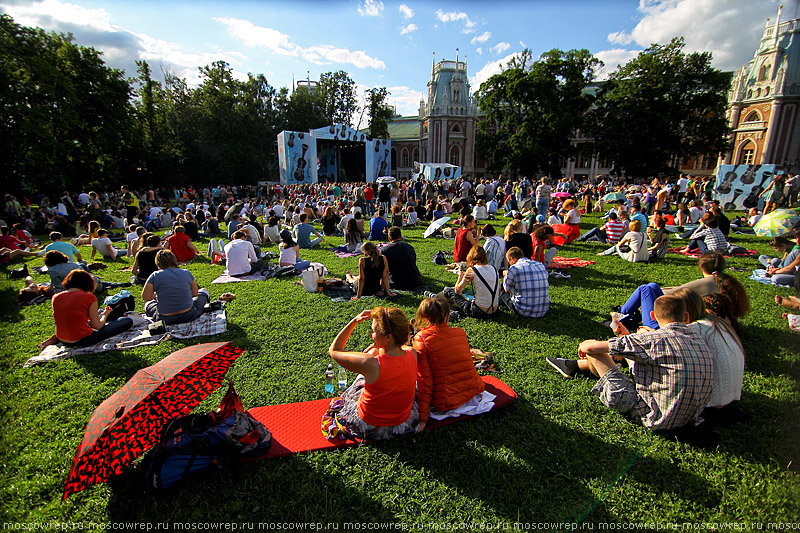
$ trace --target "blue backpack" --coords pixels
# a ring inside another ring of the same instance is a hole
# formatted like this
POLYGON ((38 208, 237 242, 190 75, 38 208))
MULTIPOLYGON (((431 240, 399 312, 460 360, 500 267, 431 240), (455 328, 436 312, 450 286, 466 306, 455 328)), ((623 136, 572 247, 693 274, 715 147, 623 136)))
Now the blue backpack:
POLYGON ((165 490, 195 473, 216 467, 230 474, 229 468, 245 458, 263 456, 271 445, 271 435, 265 427, 248 413, 237 412, 218 422, 213 415, 192 414, 173 420, 166 428, 160 444, 156 447, 147 460, 146 473, 146 484, 150 489, 165 490))

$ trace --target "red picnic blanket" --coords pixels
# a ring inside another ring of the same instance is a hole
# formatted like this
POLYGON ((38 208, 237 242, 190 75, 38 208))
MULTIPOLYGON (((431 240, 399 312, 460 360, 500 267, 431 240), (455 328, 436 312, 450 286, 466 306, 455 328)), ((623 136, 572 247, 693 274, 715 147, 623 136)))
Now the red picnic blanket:
POLYGON ((556 256, 548 267, 550 269, 566 269, 574 267, 583 267, 597 263, 594 261, 583 260, 579 258, 568 258, 556 256))

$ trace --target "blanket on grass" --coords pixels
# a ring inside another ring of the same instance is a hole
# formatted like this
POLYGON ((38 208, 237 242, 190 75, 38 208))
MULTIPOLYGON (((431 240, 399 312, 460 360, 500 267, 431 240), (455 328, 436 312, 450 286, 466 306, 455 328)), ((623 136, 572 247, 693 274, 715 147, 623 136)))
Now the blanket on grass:
MULTIPOLYGON (((339 258, 352 257, 361 256, 362 254, 360 249, 354 252, 348 252, 338 247, 328 249, 331 251, 339 258)), ((384 242, 376 243, 376 248, 379 250, 390 243, 384 242)))
POLYGON ((30 358, 24 363, 23 368, 43 363, 71 358, 78 355, 116 350, 123 350, 145 345, 156 344, 170 338, 175 339, 185 339, 203 336, 213 336, 227 331, 226 314, 224 308, 217 311, 206 313, 194 321, 188 323, 166 326, 166 333, 159 335, 151 336, 148 327, 154 322, 144 314, 132 313, 125 314, 135 322, 131 329, 123 333, 91 346, 70 348, 57 344, 46 347, 39 355, 30 358))
MULTIPOLYGON (((330 442, 321 433, 321 418, 330 405, 331 397, 318 400, 252 408, 248 412, 268 429, 272 436, 272 444, 264 458, 275 458, 300 453, 331 450, 361 444, 352 440, 330 442)), ((492 376, 482 376, 487 392, 495 396, 492 411, 511 403, 516 399, 517 395, 507 384, 492 376)), ((456 422, 472 419, 475 415, 463 415, 439 420, 431 418, 425 428, 426 432, 433 429, 456 422)))
MULTIPOLYGON (((681 251, 682 247, 675 247, 677 248, 668 249, 668 252, 676 253, 687 256, 692 257, 698 257, 703 254, 698 250, 694 250, 687 252, 681 251)), ((728 255, 726 254, 723 256, 727 257, 747 257, 758 256, 758 251, 754 250, 747 250, 746 253, 728 255)))
POLYGON ((568 258, 556 256, 548 267, 550 269, 566 269, 574 267, 583 267, 595 264, 596 261, 583 260, 579 258, 568 258))
POLYGON ((764 269, 755 269, 751 275, 749 279, 762 283, 766 284, 775 285, 773 278, 766 275, 767 271, 764 269))

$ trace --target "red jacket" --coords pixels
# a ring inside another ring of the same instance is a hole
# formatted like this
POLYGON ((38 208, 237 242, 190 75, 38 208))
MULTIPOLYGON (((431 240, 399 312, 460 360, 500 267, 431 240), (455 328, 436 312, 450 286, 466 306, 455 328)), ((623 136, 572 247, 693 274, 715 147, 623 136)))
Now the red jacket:
POLYGON ((417 398, 420 422, 428 420, 430 410, 445 411, 461 406, 474 396, 484 391, 485 387, 474 366, 465 331, 459 327, 440 326, 427 326, 414 337, 413 346, 418 353, 417 365, 417 398))

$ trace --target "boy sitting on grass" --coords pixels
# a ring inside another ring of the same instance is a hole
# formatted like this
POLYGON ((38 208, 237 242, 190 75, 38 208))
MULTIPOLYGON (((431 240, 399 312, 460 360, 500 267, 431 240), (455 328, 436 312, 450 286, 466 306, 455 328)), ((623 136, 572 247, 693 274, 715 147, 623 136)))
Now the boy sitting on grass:
POLYGON ((713 356, 699 335, 687 328, 688 315, 685 304, 678 296, 664 295, 655 300, 653 316, 661 329, 631 334, 604 341, 586 340, 579 345, 579 361, 548 357, 547 362, 567 378, 572 378, 579 370, 588 371, 600 378, 591 391, 608 407, 652 430, 668 430, 694 423, 711 398, 714 367, 713 356), (615 362, 615 357, 621 357, 632 361, 631 370, 633 380, 624 375, 615 362))

